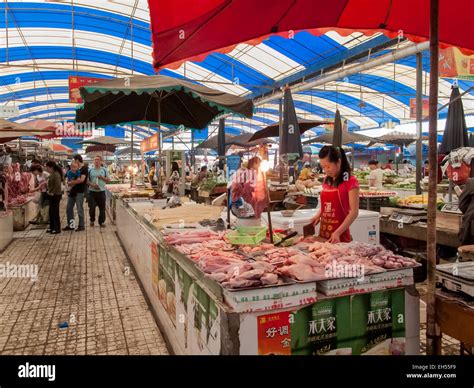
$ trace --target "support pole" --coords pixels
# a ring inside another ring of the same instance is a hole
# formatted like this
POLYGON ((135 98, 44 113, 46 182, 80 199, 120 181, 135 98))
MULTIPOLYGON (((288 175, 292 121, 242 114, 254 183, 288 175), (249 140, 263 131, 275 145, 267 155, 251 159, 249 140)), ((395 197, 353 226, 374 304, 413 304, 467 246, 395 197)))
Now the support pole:
POLYGON ((431 167, 429 173, 428 207, 427 222, 427 273, 428 277, 427 298, 427 326, 426 341, 427 355, 437 355, 441 354, 441 337, 439 328, 436 323, 436 291, 435 287, 436 281, 435 277, 436 261, 436 245, 437 175, 437 131, 438 109, 438 85, 439 29, 439 0, 430 0, 430 83, 429 106, 429 162, 431 167))
POLYGON ((419 195, 422 193, 421 185, 422 175, 422 75, 422 53, 417 53, 416 56, 416 119, 417 129, 416 152, 416 194, 419 195))
POLYGON ((131 188, 134 187, 135 180, 134 171, 134 160, 133 155, 134 137, 134 127, 132 123, 131 126, 131 152, 130 156, 131 162, 131 179, 130 186, 131 188))
MULTIPOLYGON (((283 100, 281 97, 279 100, 279 144, 281 144, 281 141, 283 133, 283 100)), ((278 163, 279 167, 279 184, 283 183, 283 178, 284 170, 283 161, 280 148, 279 151, 279 159, 278 163)))

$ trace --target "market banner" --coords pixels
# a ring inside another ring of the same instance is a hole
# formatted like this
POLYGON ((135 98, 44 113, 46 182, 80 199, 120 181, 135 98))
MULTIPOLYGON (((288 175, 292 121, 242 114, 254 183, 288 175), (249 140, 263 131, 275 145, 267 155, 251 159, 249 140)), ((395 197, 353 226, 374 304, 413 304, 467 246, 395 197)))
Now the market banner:
POLYGON ((175 272, 176 262, 171 258, 166 250, 162 247, 158 246, 159 251, 158 256, 159 256, 158 271, 158 297, 172 324, 176 329, 176 309, 175 272))
POLYGON ((157 244, 153 242, 151 245, 152 268, 152 285, 156 296, 159 297, 159 289, 158 285, 159 279, 159 250, 157 244))
POLYGON ((439 76, 443 78, 455 78, 469 80, 474 80, 474 55, 469 56, 463 54, 457 47, 450 47, 448 48, 439 50, 439 76))
POLYGON ((291 355, 290 317, 292 314, 288 311, 260 316, 258 318, 258 355, 291 355))
POLYGON ((293 312, 289 311, 265 315, 257 317, 258 333, 258 354, 324 355, 398 355, 405 354, 405 290, 402 288, 327 299, 322 300, 293 312), (290 338, 291 352, 287 348, 288 343, 290 338))
POLYGON ((156 150, 159 148, 159 144, 158 133, 155 133, 155 134, 151 136, 146 138, 141 142, 140 147, 142 153, 148 152, 151 151, 156 150))
POLYGON ((69 86, 69 103, 83 103, 82 97, 81 97, 79 88, 83 86, 88 85, 95 83, 99 81, 104 81, 104 78, 87 77, 77 76, 69 76, 68 80, 69 86))
MULTIPOLYGON (((410 98, 410 118, 414 119, 418 118, 416 116, 416 106, 417 106, 416 102, 416 98, 410 98)), ((423 98, 422 101, 422 117, 427 117, 429 114, 429 99, 427 98, 423 98)))
POLYGON ((233 177, 234 175, 240 167, 241 161, 241 159, 239 155, 228 155, 226 158, 226 163, 227 167, 226 174, 226 179, 230 186, 233 177))

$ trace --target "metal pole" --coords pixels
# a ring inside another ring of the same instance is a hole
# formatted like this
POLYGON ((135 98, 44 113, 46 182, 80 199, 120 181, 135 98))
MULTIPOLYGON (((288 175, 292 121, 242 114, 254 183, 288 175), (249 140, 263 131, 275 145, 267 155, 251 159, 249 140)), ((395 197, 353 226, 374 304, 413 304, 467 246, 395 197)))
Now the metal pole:
POLYGON ((193 173, 196 173, 196 162, 194 146, 194 139, 195 137, 194 130, 191 130, 191 158, 192 169, 193 173))
POLYGON ((158 171, 158 187, 162 189, 161 172, 163 168, 162 159, 162 152, 161 125, 161 98, 162 92, 160 92, 158 96, 158 104, 157 109, 158 115, 157 113, 158 119, 157 135, 158 139, 158 151, 159 163, 160 171, 158 171))
POLYGON ((130 187, 132 188, 134 185, 134 165, 133 167, 134 161, 133 156, 134 138, 134 127, 132 123, 131 126, 131 170, 131 178, 130 187))
POLYGON ((268 202, 267 211, 268 221, 269 231, 270 241, 273 245, 274 242, 273 237, 273 232, 271 215, 270 206, 270 197, 267 182, 266 172, 260 171, 263 175, 265 191, 268 202))
POLYGON ((439 73, 438 68, 439 46, 439 0, 430 0, 430 83, 429 106, 429 161, 430 165, 429 178, 428 203, 427 226, 427 273, 428 277, 427 298, 427 326, 426 341, 427 355, 441 354, 441 337, 439 329, 436 323, 436 291, 435 287, 436 283, 435 275, 436 263, 436 227, 437 167, 437 131, 438 109, 438 77, 439 73))
MULTIPOLYGON (((283 101, 281 97, 279 100, 279 145, 280 143, 282 138, 283 132, 283 101)), ((283 161, 281 155, 281 151, 279 148, 279 159, 278 163, 279 167, 279 183, 281 184, 283 181, 283 176, 284 172, 283 161)))
POLYGON ((418 195, 422 193, 421 185, 422 175, 422 75, 422 53, 417 53, 416 56, 416 116, 417 131, 416 150, 416 194, 418 195))

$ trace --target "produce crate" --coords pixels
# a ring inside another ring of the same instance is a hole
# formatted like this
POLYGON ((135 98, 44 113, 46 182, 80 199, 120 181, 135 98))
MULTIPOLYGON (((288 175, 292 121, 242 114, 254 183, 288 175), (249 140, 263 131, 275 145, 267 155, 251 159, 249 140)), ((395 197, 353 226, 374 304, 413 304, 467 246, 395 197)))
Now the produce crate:
POLYGON ((359 209, 361 209, 379 212, 381 207, 393 207, 390 201, 389 197, 364 197, 359 199, 359 209))
POLYGON ((228 240, 234 245, 256 245, 266 238, 267 227, 238 227, 235 231, 231 232, 227 235, 228 240))

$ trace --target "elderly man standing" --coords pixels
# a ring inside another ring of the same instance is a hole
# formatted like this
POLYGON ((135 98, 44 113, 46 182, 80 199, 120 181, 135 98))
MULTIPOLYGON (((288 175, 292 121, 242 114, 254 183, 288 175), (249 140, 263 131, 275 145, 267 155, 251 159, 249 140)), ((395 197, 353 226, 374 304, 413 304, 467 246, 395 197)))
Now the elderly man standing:
POLYGON ((97 205, 99 208, 99 217, 98 221, 100 227, 105 227, 106 211, 106 198, 105 187, 110 181, 109 175, 106 168, 102 166, 102 159, 99 155, 94 158, 94 166, 89 171, 89 204, 90 226, 94 227, 97 205))

